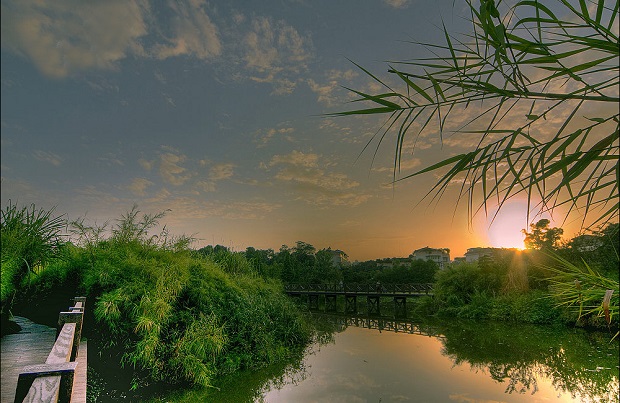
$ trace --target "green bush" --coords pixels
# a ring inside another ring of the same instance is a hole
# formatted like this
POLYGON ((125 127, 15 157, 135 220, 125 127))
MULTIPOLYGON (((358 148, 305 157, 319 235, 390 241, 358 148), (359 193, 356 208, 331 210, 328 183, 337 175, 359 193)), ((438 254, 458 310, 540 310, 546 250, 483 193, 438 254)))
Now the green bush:
POLYGON ((38 209, 35 205, 19 208, 9 200, 8 205, 1 210, 0 225, 0 258, 1 262, 0 271, 1 275, 0 310, 3 322, 8 318, 8 314, 15 297, 19 297, 22 285, 28 275, 38 271, 48 262, 55 257, 60 243, 60 231, 66 225, 63 216, 53 216, 53 210, 38 209))

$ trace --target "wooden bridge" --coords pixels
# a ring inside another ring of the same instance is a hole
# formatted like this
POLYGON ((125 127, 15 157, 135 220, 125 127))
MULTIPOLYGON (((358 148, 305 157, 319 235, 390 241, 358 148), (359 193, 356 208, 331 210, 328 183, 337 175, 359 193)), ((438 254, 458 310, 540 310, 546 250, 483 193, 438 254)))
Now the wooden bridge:
POLYGON ((80 343, 85 303, 85 297, 76 297, 74 305, 66 312, 60 312, 57 330, 43 325, 36 324, 24 318, 16 318, 22 329, 19 333, 3 336, 1 343, 1 366, 2 381, 1 402, 63 402, 86 403, 87 351, 86 341, 80 343))
POLYGON ((380 332, 385 331, 390 331, 398 333, 418 334, 427 336, 442 337, 441 331, 437 328, 429 324, 423 323, 417 323, 405 320, 401 320, 384 317, 367 317, 324 313, 315 313, 320 319, 336 326, 338 331, 342 331, 349 327, 355 327, 376 330, 380 332))
POLYGON ((367 315, 380 315, 380 304, 381 298, 392 298, 394 305, 394 315, 398 317, 407 317, 406 300, 410 298, 433 295, 433 285, 429 283, 395 284, 383 284, 379 283, 375 284, 285 284, 285 292, 289 295, 296 297, 307 296, 309 308, 313 310, 319 310, 319 297, 323 296, 325 312, 337 312, 337 296, 344 296, 344 314, 358 314, 358 297, 366 297, 367 315))

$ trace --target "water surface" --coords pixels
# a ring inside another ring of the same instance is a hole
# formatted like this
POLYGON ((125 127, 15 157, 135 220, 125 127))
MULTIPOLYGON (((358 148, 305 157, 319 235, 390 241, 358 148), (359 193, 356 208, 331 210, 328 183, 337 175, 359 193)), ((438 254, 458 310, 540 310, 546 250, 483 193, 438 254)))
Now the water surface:
POLYGON ((221 389, 183 391, 162 396, 154 401, 187 402, 199 401, 232 402, 452 402, 476 403, 513 402, 618 402, 618 342, 609 343, 610 336, 605 333, 593 333, 575 329, 493 323, 456 322, 452 323, 425 323, 395 322, 388 319, 369 319, 324 316, 318 320, 326 330, 322 340, 309 347, 304 354, 288 363, 227 378, 216 385, 221 389))

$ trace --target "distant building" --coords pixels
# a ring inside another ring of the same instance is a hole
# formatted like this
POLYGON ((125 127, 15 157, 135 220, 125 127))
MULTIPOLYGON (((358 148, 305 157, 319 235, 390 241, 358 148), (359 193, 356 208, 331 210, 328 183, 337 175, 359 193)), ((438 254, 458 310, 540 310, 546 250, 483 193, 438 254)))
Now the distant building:
POLYGON ((475 247, 473 248, 468 248, 465 254, 465 261, 469 263, 477 262, 481 258, 487 256, 487 257, 492 255, 494 251, 499 248, 487 247, 475 247))
POLYGON ((464 257, 455 257, 453 261, 454 265, 455 264, 465 263, 466 262, 466 258, 464 257))
POLYGON ((574 249, 580 252, 590 252, 594 251, 604 245, 604 241, 598 236, 587 234, 583 234, 573 238, 570 242, 570 246, 574 249))
POLYGON ((447 248, 431 248, 427 246, 423 248, 415 250, 410 256, 411 259, 417 259, 431 261, 435 261, 442 270, 446 265, 450 263, 450 250, 447 248))
POLYGON ((385 259, 377 259, 376 262, 378 268, 393 268, 399 266, 410 266, 411 262, 411 258, 387 258, 385 259))
POLYGON ((332 265, 333 265, 337 267, 341 265, 350 265, 347 254, 341 250, 336 249, 336 250, 327 249, 327 253, 328 251, 331 255, 331 257, 332 265))

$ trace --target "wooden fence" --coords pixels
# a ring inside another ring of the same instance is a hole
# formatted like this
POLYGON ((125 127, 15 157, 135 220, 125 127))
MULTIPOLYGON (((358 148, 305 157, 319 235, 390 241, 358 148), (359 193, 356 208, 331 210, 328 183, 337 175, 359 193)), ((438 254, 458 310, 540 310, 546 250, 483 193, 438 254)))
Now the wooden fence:
POLYGON ((75 297, 73 306, 66 312, 60 312, 58 324, 56 340, 44 364, 32 365, 24 368, 18 379, 15 397, 15 402, 43 402, 48 403, 57 402, 66 403, 71 402, 75 371, 77 366, 77 358, 81 336, 86 297, 75 297))

